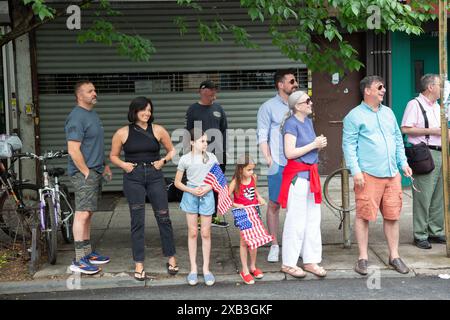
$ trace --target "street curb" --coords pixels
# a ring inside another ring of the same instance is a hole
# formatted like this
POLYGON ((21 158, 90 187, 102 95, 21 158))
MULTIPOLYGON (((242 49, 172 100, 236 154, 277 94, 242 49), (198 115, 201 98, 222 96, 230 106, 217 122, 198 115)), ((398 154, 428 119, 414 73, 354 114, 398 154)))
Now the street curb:
MULTIPOLYGON (((64 279, 39 280, 20 282, 6 282, 0 283, 0 297, 8 295, 53 292, 59 292, 77 290, 91 290, 100 289, 123 288, 139 287, 152 289, 153 287, 186 285, 185 275, 178 275, 171 278, 159 279, 152 278, 144 282, 139 282, 129 275, 123 272, 116 274, 109 274, 106 276, 95 278, 73 274, 64 279)), ((369 276, 364 276, 358 275, 352 270, 347 269, 343 270, 328 270, 327 278, 320 278, 308 273, 304 279, 297 279, 291 276, 287 276, 280 272, 269 272, 265 273, 264 279, 255 281, 262 283, 278 281, 311 281, 318 280, 323 281, 341 279, 359 279, 367 281, 378 271, 380 279, 387 278, 413 278, 419 276, 436 276, 443 273, 450 273, 450 269, 424 269, 412 270, 407 274, 400 274, 393 270, 387 269, 373 269, 369 268, 369 276)), ((216 284, 226 283, 227 284, 234 283, 238 286, 245 286, 238 274, 233 275, 216 275, 216 284)), ((199 285, 204 285, 203 276, 199 275, 199 285)))

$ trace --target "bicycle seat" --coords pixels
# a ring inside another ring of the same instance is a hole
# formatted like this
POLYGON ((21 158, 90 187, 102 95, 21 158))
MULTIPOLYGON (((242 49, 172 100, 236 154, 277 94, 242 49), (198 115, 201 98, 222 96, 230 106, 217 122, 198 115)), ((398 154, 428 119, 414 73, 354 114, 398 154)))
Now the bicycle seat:
POLYGON ((57 177, 61 176, 65 174, 65 169, 61 168, 53 168, 48 170, 48 174, 52 177, 57 177))

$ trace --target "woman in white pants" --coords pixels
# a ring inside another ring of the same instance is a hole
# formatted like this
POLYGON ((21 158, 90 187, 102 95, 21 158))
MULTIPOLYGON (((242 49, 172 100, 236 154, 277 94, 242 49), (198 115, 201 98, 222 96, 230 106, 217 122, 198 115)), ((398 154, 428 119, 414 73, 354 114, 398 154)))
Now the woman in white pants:
POLYGON ((327 146, 327 139, 323 136, 316 137, 312 121, 308 116, 312 113, 312 100, 305 92, 297 91, 289 96, 288 102, 290 111, 282 127, 282 131, 284 143, 284 150, 288 163, 283 172, 283 179, 279 199, 280 204, 283 208, 287 206, 286 218, 284 223, 283 236, 282 257, 283 263, 281 271, 294 277, 301 278, 306 275, 304 271, 310 272, 320 277, 326 276, 326 270, 318 264, 322 261, 322 246, 320 225, 321 219, 321 211, 320 207, 321 197, 320 178, 318 172, 318 151, 327 146), (300 256, 302 257, 304 270, 296 265, 300 256))

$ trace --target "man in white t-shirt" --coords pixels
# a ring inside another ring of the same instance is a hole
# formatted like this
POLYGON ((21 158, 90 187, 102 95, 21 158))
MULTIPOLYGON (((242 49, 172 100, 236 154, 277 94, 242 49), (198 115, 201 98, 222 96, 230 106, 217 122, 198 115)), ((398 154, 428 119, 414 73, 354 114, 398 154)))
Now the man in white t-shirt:
POLYGON ((444 233, 442 168, 441 145, 440 107, 437 101, 440 96, 440 79, 439 75, 433 74, 426 74, 420 79, 421 91, 418 97, 410 101, 406 107, 401 126, 402 132, 408 135, 408 142, 415 144, 422 142, 428 143, 435 165, 435 169, 431 172, 427 174, 413 174, 414 181, 413 196, 413 224, 414 242, 417 247, 423 249, 431 249, 431 242, 438 243, 446 243, 444 233), (425 110, 428 121, 428 128, 425 128, 425 120, 420 105, 425 110))

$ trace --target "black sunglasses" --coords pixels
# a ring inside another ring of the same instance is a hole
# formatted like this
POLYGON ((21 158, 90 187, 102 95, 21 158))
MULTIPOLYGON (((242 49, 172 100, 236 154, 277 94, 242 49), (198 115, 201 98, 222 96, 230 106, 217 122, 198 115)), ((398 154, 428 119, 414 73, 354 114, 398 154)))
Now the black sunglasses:
POLYGON ((383 84, 381 84, 376 88, 379 90, 383 90, 381 89, 385 88, 383 84))
POLYGON ((291 84, 294 84, 296 81, 296 79, 292 79, 288 82, 291 84))
POLYGON ((300 104, 304 103, 309 104, 311 102, 311 98, 308 98, 304 101, 298 103, 300 104))

